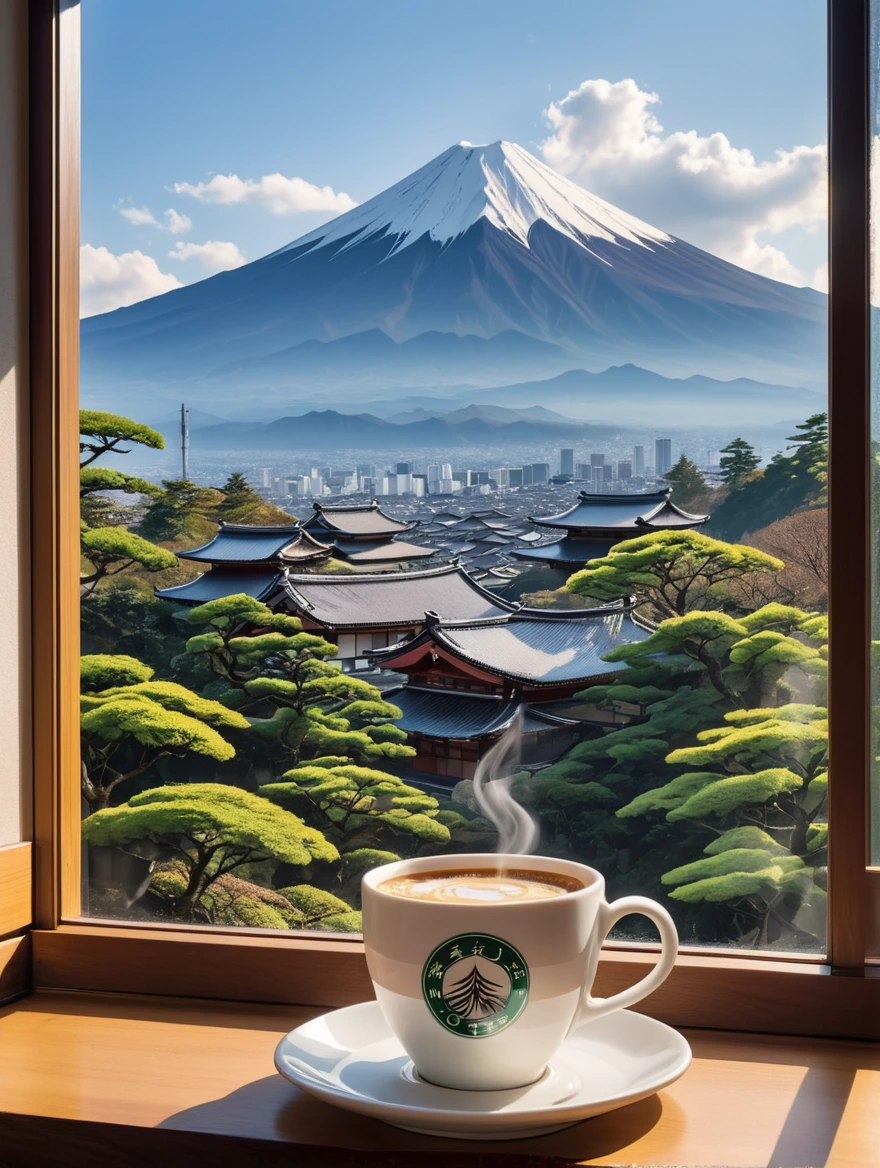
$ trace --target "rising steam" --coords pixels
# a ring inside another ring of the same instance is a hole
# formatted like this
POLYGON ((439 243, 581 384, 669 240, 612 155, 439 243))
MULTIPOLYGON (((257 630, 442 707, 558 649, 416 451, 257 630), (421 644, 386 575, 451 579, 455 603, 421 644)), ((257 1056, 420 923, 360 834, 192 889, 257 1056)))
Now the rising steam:
POLYGON ((537 848, 540 827, 532 815, 515 800, 511 792, 513 777, 520 764, 522 744, 522 706, 514 720, 501 737, 479 762, 473 779, 475 800, 482 816, 491 821, 498 831, 497 852, 511 854, 530 854, 537 848))

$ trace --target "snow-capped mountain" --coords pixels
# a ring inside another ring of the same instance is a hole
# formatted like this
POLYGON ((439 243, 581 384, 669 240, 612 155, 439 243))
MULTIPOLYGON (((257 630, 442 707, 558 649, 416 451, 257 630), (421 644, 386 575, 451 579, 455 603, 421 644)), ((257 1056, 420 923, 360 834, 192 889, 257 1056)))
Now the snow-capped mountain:
POLYGON ((578 244, 589 246, 589 240, 621 241, 639 246, 673 242, 671 237, 594 196, 546 166, 515 144, 499 141, 485 147, 460 142, 386 191, 282 249, 279 254, 309 244, 319 248, 339 243, 344 250, 375 234, 392 241, 391 255, 426 235, 435 242, 447 243, 462 236, 481 219, 528 248, 529 230, 540 220, 578 244))
POLYGON ((305 401, 318 393, 353 400, 465 385, 483 388, 555 376, 566 370, 635 363, 672 376, 752 377, 784 384, 820 384, 824 376, 826 297, 810 289, 799 289, 750 273, 647 224, 581 189, 514 144, 499 142, 484 147, 460 143, 370 200, 258 261, 115 312, 87 319, 82 324, 83 389, 86 401, 110 403, 145 390, 178 401, 181 390, 210 409, 249 391, 264 401, 305 401))

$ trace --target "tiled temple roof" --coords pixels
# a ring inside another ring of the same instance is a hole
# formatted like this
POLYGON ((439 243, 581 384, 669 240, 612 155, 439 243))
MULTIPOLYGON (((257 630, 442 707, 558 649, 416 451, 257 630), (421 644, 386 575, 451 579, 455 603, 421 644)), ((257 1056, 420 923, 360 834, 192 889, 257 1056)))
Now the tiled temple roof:
POLYGON ((470 620, 497 616, 511 611, 513 606, 481 588, 459 566, 450 566, 423 571, 376 574, 289 575, 285 586, 292 607, 301 615, 323 626, 340 628, 397 627, 404 628, 423 624, 426 610, 439 611, 450 620, 470 620))

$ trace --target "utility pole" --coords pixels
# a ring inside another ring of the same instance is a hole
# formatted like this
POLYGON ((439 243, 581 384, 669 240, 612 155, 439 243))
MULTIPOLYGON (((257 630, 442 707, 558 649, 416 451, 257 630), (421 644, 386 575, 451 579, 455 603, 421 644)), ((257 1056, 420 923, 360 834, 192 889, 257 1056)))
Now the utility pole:
POLYGON ((184 403, 182 403, 180 413, 181 443, 182 477, 183 482, 188 480, 189 426, 189 412, 186 408, 184 403))

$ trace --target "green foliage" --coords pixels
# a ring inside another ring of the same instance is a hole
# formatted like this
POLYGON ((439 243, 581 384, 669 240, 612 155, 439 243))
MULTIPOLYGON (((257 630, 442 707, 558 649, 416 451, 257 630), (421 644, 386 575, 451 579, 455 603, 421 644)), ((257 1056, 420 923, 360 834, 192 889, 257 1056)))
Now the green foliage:
POLYGON ((154 545, 121 527, 114 526, 86 530, 81 533, 81 539, 83 556, 91 565, 93 571, 81 577, 81 586, 88 595, 105 577, 115 575, 137 564, 152 573, 173 567, 178 563, 173 553, 154 545))
POLYGON ((81 656, 81 688, 83 692, 104 690, 116 686, 130 686, 149 681, 155 672, 152 668, 129 656, 122 655, 93 654, 81 656))
POLYGON ((711 530, 720 538, 739 539, 747 532, 755 532, 799 510, 820 505, 824 502, 827 476, 827 415, 817 413, 795 428, 797 433, 788 439, 790 444, 786 453, 776 455, 762 471, 755 470, 730 483, 733 488, 728 497, 712 515, 711 530))
POLYGON ((139 525, 139 532, 144 538, 154 541, 176 541, 187 539, 207 541, 213 534, 217 504, 220 497, 216 491, 199 487, 187 480, 163 480, 161 489, 154 494, 153 499, 139 525))
POLYGON ((353 911, 344 900, 326 891, 307 884, 280 888, 279 893, 291 906, 291 927, 306 929, 318 929, 339 932, 361 932, 361 915, 359 911, 353 911))
POLYGON ((408 759, 415 753, 393 721, 401 716, 400 708, 384 700, 378 689, 362 679, 342 672, 328 660, 336 654, 336 646, 315 634, 304 632, 298 618, 273 613, 265 606, 242 594, 204 605, 189 611, 188 620, 205 630, 188 641, 188 651, 206 658, 230 687, 222 701, 246 715, 263 766, 267 760, 278 775, 295 768, 296 779, 275 786, 296 788, 285 793, 308 820, 329 831, 349 848, 357 842, 372 844, 379 829, 435 843, 449 841, 449 832, 433 818, 438 804, 393 776, 369 768, 378 759, 408 759), (393 808, 380 815, 376 807, 363 815, 364 799, 393 799, 393 808))
POLYGON ((786 768, 778 767, 751 773, 719 778, 691 796, 683 803, 668 812, 667 819, 671 822, 687 819, 701 818, 711 815, 722 817, 744 805, 764 803, 780 795, 797 791, 803 784, 803 778, 786 768))
POLYGON ((327 836, 347 851, 380 848, 384 841, 393 842, 396 852, 407 844, 429 843, 444 844, 450 841, 450 829, 437 819, 438 802, 435 798, 391 775, 363 767, 348 765, 328 767, 301 765, 283 776, 284 781, 263 785, 259 793, 312 822, 318 822, 327 836))
POLYGON ((121 491, 133 494, 143 494, 154 498, 161 494, 160 489, 154 484, 144 479, 128 475, 110 468, 93 466, 83 467, 80 473, 80 496, 83 497, 99 491, 121 491))
POLYGON ((707 845, 704 849, 705 854, 713 856, 732 849, 759 849, 765 852, 778 855, 785 855, 789 854, 786 847, 763 830, 753 825, 746 825, 726 831, 707 845))
POLYGON ((171 682, 147 680, 127 687, 109 688, 99 695, 100 700, 110 701, 115 698, 128 698, 135 695, 151 700, 167 710, 187 715, 217 729, 249 729, 250 724, 244 716, 216 701, 199 696, 181 685, 171 682))
POLYGON ((775 573, 784 568, 782 562, 746 545, 727 544, 690 529, 655 532, 616 544, 606 556, 589 561, 586 567, 569 578, 567 588, 574 593, 604 601, 611 601, 635 595, 637 602, 662 618, 680 616, 693 610, 714 608, 729 602, 731 585, 750 573, 761 572, 775 573))
POLYGON ((705 493, 707 489, 706 480, 697 467, 684 453, 665 476, 666 481, 673 489, 674 498, 676 503, 686 507, 705 493))
POLYGON ((130 442, 156 449, 164 449, 164 438, 160 433, 143 424, 135 422, 125 417, 101 411, 80 410, 79 418, 81 454, 88 452, 82 462, 85 467, 106 452, 125 453, 129 452, 120 448, 120 443, 130 442))
MULTIPOLYGON (((749 848, 741 847, 726 849, 721 852, 679 867, 662 875, 663 884, 681 885, 709 878, 729 875, 733 873, 753 873, 765 870, 769 865, 769 852, 761 848, 749 848)), ((789 855, 779 856, 772 862, 784 872, 803 868, 803 862, 797 857, 789 855)))
POLYGON ((750 444, 738 436, 721 449, 720 467, 722 480, 732 489, 738 489, 743 483, 760 465, 760 458, 750 444))
MULTIPOLYGON (((183 919, 211 920, 218 910, 234 911, 228 900, 236 890, 216 884, 235 869, 271 860, 308 870, 313 863, 338 861, 338 850, 317 831, 304 825, 299 818, 266 800, 231 786, 193 783, 178 786, 155 788, 132 797, 125 805, 101 810, 83 822, 83 836, 87 843, 100 846, 148 844, 174 853, 178 867, 158 878, 157 893, 166 899, 172 912, 183 919)), ((257 899, 262 908, 248 910, 252 921, 257 913, 264 923, 270 908, 280 913, 278 901, 248 892, 245 899, 257 899)))
POLYGON ((672 897, 681 936, 729 941, 733 934, 749 945, 792 944, 813 948, 824 938, 824 863, 827 780, 827 713, 823 705, 827 662, 827 619, 785 604, 744 605, 739 586, 750 573, 780 571, 782 562, 691 532, 661 532, 619 545, 569 581, 583 594, 609 599, 633 593, 660 615, 674 609, 643 642, 617 647, 606 658, 628 667, 610 683, 590 688, 577 696, 607 709, 640 711, 631 723, 576 744, 563 759, 516 784, 516 791, 541 816, 543 852, 575 857, 587 855, 605 872, 611 894, 643 893, 672 897))
POLYGON ((248 719, 218 702, 203 697, 176 683, 151 680, 153 670, 128 656, 90 655, 83 659, 83 688, 81 722, 84 797, 93 809, 106 807, 114 790, 123 782, 149 772, 160 759, 170 756, 183 757, 192 752, 220 763, 235 756, 234 747, 217 730, 248 730, 248 719), (116 685, 104 686, 106 681, 116 681, 116 685))

